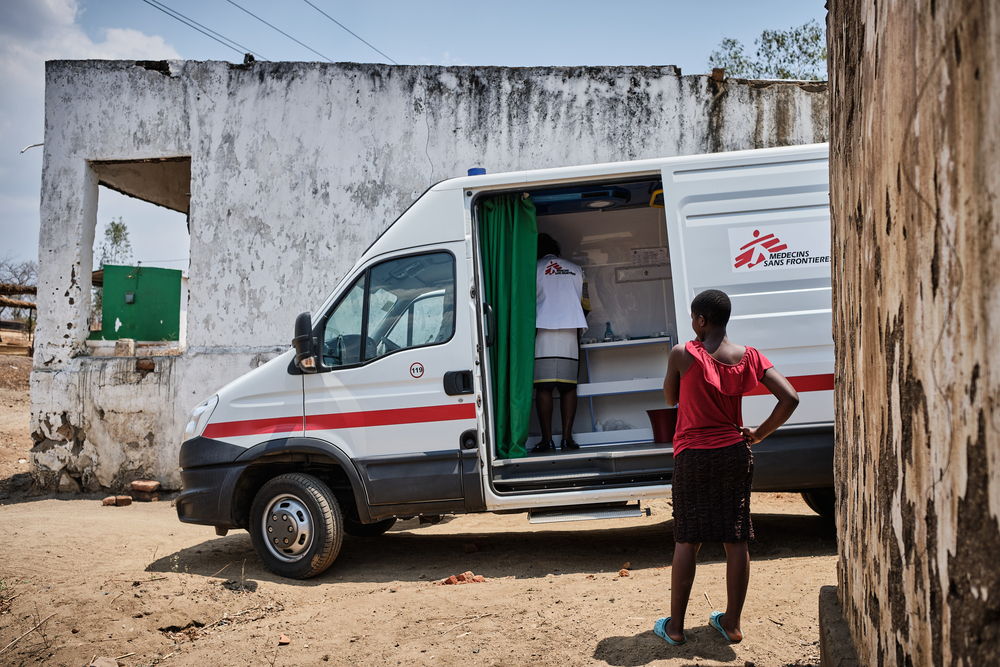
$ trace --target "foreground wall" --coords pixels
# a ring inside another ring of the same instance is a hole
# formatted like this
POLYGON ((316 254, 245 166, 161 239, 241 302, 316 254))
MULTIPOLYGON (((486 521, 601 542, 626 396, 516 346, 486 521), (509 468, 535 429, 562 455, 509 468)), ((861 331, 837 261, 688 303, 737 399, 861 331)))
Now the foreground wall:
POLYGON ((995 1, 832 1, 828 24, 832 110, 831 181, 834 228, 834 326, 837 362, 837 476, 840 595, 862 664, 1000 664, 1000 361, 996 338, 1000 325, 1000 8, 995 1))
POLYGON ((456 68, 260 62, 249 66, 193 62, 149 63, 76 61, 48 63, 40 247, 39 320, 32 386, 35 475, 42 484, 66 489, 116 487, 141 474, 177 486, 176 459, 186 413, 216 388, 270 358, 289 344, 294 314, 317 306, 370 242, 429 185, 479 165, 498 171, 826 141, 828 112, 825 83, 717 82, 703 76, 681 76, 674 67, 545 68, 456 68), (181 356, 155 358, 155 370, 139 369, 132 358, 88 358, 85 345, 97 188, 93 161, 185 157, 191 156, 190 211, 191 253, 187 348, 181 356))

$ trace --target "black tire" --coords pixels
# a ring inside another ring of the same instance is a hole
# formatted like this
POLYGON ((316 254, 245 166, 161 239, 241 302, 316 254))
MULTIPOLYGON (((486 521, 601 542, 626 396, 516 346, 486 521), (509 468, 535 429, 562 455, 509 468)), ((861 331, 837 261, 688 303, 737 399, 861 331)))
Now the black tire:
POLYGON ((808 490, 801 493, 804 500, 809 507, 820 516, 831 521, 835 519, 836 498, 835 493, 833 488, 828 487, 808 490))
POLYGON ((375 523, 365 524, 359 522, 345 517, 344 526, 344 531, 349 535, 356 537, 376 537, 381 535, 393 527, 397 520, 395 517, 383 520, 375 523))
POLYGON ((265 566, 274 573, 284 577, 299 579, 314 577, 330 567, 339 553, 342 544, 344 524, 342 513, 335 497, 324 483, 311 475, 300 473, 288 473, 277 476, 265 483, 257 493, 251 507, 249 521, 249 530, 254 547, 265 566))

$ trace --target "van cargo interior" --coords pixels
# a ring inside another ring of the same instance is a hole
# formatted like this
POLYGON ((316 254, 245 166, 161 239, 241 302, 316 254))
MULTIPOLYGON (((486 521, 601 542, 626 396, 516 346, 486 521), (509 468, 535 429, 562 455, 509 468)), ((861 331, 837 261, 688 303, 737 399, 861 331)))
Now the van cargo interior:
MULTIPOLYGON (((578 403, 573 436, 581 449, 532 454, 529 449, 541 439, 533 404, 525 457, 502 458, 494 448, 491 470, 495 490, 509 493, 576 488, 600 488, 670 483, 672 464, 670 442, 656 442, 648 411, 666 408, 661 390, 668 352, 678 337, 660 178, 652 176, 618 182, 570 185, 526 191, 535 207, 538 233, 547 233, 561 245, 561 256, 581 266, 584 270, 591 309, 587 317, 589 328, 581 334, 578 403)), ((556 391, 553 423, 555 445, 560 443, 559 398, 556 391)))

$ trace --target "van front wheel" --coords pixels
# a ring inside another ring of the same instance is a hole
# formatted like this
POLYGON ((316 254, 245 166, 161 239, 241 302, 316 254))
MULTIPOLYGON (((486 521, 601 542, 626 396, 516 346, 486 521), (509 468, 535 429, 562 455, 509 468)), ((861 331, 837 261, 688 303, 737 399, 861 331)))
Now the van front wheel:
POLYGON ((290 578, 303 579, 318 575, 330 567, 339 553, 343 537, 343 516, 335 497, 324 483, 310 475, 299 473, 288 473, 277 476, 265 483, 255 496, 250 513, 249 530, 254 547, 266 567, 278 575, 290 578))

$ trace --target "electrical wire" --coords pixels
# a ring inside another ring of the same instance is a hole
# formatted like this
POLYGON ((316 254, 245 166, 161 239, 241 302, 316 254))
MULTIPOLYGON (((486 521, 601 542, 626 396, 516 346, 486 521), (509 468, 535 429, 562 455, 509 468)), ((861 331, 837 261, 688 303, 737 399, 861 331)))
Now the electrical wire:
POLYGON ((242 50, 241 53, 250 53, 255 56, 258 60, 267 61, 265 57, 251 49, 219 33, 176 10, 168 6, 159 0, 150 0, 154 5, 167 11, 175 18, 182 19, 190 24, 194 24, 192 27, 196 26, 203 29, 242 50))
POLYGON ((365 40, 342 23, 318 7, 309 0, 303 0, 303 1, 357 39, 362 42, 387 59, 393 64, 399 65, 399 63, 369 42, 365 40))
POLYGON ((182 23, 243 56, 245 52, 231 45, 236 43, 226 38, 221 39, 212 34, 205 29, 204 30, 193 23, 196 22, 186 20, 177 15, 170 13, 174 11, 165 5, 161 6, 150 0, 141 0, 150 6, 182 23), (222 40, 224 39, 229 40, 232 44, 222 40))
POLYGON ((295 42, 301 46, 331 63, 335 62, 332 59, 310 47, 296 38, 251 12, 232 0, 225 0, 230 4, 264 24, 295 42))

